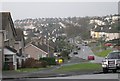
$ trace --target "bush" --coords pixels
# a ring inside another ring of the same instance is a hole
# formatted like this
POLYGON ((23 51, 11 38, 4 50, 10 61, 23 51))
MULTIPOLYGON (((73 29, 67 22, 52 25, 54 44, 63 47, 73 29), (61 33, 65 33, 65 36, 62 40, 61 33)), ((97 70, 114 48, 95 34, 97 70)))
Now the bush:
POLYGON ((47 65, 48 64, 44 61, 42 61, 36 60, 32 58, 28 58, 28 60, 27 58, 23 64, 23 67, 26 68, 37 68, 46 67, 47 65))
POLYGON ((57 60, 53 57, 43 57, 45 58, 40 58, 39 61, 43 61, 47 62, 48 65, 56 65, 56 61, 54 60, 57 60))
POLYGON ((41 61, 42 68, 43 67, 47 67, 48 63, 45 61, 41 61))
POLYGON ((4 70, 9 70, 9 66, 8 63, 4 63, 3 71, 4 70))

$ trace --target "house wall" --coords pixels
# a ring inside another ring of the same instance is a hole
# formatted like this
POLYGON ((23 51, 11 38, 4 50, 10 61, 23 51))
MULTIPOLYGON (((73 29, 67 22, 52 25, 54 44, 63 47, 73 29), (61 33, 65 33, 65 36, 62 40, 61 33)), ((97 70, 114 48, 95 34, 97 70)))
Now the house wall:
POLYGON ((4 32, 4 34, 5 46, 7 46, 14 47, 15 39, 13 35, 13 32, 11 28, 10 22, 7 23, 9 24, 5 26, 8 26, 4 28, 6 28, 4 32))
MULTIPOLYGON (((4 43, 3 41, 4 46, 2 47, 9 46, 12 48, 14 48, 15 39, 16 33, 15 31, 13 22, 11 16, 9 12, 4 12, 0 13, 1 15, 2 13, 2 26, 1 27, 3 31, 4 37, 4 43)), ((15 66, 14 69, 16 69, 16 65, 15 65, 16 61, 14 60, 13 60, 15 63, 12 65, 15 66)), ((4 58, 3 56, 3 60, 5 63, 5 55, 3 52, 4 56, 3 54, 4 58)), ((12 63, 11 62, 11 64, 12 64, 12 63)), ((10 66, 10 68, 11 68, 11 67, 10 66)))
POLYGON ((94 38, 99 38, 104 35, 106 35, 107 39, 106 37, 106 41, 113 40, 114 39, 118 39, 119 37, 119 33, 109 33, 101 32, 97 32, 91 31, 91 37, 94 38))
POLYGON ((18 53, 23 54, 24 52, 24 41, 22 40, 20 41, 15 41, 14 47, 17 51, 18 53), (20 50, 21 50, 21 51, 20 52, 20 50))
POLYGON ((97 38, 97 40, 100 36, 100 33, 99 32, 91 31, 91 37, 93 38, 97 38))
POLYGON ((25 48, 25 54, 31 55, 29 56, 33 58, 35 59, 39 59, 39 57, 46 57, 46 53, 41 50, 38 48, 32 45, 31 45, 25 48))
POLYGON ((106 41, 115 39, 119 38, 119 33, 107 33, 107 39, 105 40, 108 40, 106 41))

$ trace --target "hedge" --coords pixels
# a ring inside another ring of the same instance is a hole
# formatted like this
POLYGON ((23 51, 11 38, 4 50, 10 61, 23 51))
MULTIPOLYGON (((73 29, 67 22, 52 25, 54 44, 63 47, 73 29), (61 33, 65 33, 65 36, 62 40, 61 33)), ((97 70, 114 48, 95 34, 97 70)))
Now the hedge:
POLYGON ((46 61, 48 65, 56 65, 57 64, 55 60, 57 59, 53 57, 42 57, 44 58, 40 58, 39 61, 46 61))

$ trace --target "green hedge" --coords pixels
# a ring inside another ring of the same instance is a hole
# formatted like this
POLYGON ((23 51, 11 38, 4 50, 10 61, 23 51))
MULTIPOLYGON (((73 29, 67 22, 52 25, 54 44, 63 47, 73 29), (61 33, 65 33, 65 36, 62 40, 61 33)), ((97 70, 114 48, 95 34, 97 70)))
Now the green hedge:
POLYGON ((8 63, 4 63, 3 71, 4 70, 9 70, 9 66, 8 63))
POLYGON ((46 61, 48 65, 56 65, 57 64, 55 60, 57 60, 53 57, 46 57, 38 59, 41 61, 46 61))

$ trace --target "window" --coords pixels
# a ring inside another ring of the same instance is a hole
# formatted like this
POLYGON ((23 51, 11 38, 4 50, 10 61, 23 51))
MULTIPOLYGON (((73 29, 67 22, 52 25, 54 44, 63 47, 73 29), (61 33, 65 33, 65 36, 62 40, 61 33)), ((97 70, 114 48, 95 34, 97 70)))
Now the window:
POLYGON ((13 55, 5 55, 5 62, 13 62, 13 55))
POLYGON ((108 55, 108 59, 120 59, 120 52, 115 52, 111 53, 108 55))

